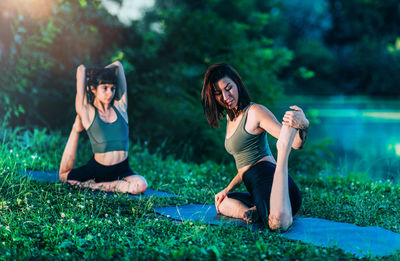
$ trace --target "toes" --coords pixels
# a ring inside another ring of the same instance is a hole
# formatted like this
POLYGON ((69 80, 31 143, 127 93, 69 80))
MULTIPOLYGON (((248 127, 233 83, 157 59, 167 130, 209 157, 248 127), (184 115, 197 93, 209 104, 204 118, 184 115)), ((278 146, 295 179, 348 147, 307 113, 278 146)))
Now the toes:
POLYGON ((244 214, 244 220, 245 220, 250 223, 255 223, 260 220, 260 218, 258 214, 257 210, 253 209, 251 209, 247 210, 244 214))

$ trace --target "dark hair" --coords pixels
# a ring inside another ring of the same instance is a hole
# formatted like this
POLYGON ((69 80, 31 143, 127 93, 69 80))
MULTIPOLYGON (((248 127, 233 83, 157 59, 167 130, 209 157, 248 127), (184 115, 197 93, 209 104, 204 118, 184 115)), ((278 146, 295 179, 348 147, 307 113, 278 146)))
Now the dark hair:
POLYGON ((208 68, 206 73, 204 77, 203 86, 201 94, 201 100, 205 115, 206 115, 208 122, 211 127, 220 127, 219 121, 224 117, 224 111, 225 109, 231 121, 238 115, 238 113, 250 104, 250 97, 248 92, 239 74, 229 65, 225 63, 216 63, 208 68), (238 110, 230 110, 225 108, 217 102, 215 95, 215 91, 217 90, 217 82, 224 77, 229 77, 236 85, 238 89, 238 110))
MULTIPOLYGON (((96 89, 98 85, 103 84, 113 84, 117 87, 116 82, 117 84, 117 79, 116 70, 112 68, 103 68, 99 69, 93 68, 87 68, 86 71, 86 90, 88 101, 89 103, 93 104, 94 98, 95 98, 93 93, 91 90, 91 86, 92 86, 96 89)), ((116 97, 114 96, 113 101, 112 99, 112 103, 116 97)))

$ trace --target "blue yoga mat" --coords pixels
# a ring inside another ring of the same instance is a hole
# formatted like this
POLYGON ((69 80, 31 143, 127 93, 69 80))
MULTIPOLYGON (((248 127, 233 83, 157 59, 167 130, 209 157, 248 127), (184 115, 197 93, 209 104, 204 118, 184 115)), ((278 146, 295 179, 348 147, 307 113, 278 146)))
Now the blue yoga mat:
MULTIPOLYGON (((54 170, 50 171, 31 171, 27 170, 29 171, 21 171, 20 174, 25 175, 30 178, 37 181, 54 183, 59 182, 59 176, 58 171, 54 170)), ((133 198, 146 197, 152 197, 150 196, 159 197, 179 197, 179 195, 170 194, 165 192, 148 189, 145 192, 139 195, 134 195, 128 194, 126 195, 133 198)))
MULTIPOLYGON (((400 250, 400 234, 378 227, 360 227, 352 224, 337 222, 316 218, 295 218, 291 228, 286 232, 281 234, 282 236, 290 239, 297 240, 323 247, 337 247, 358 257, 379 256, 385 256, 394 254, 396 250, 400 250)), ((248 225, 244 221, 230 218, 226 218, 217 213, 214 205, 190 205, 170 207, 157 207, 153 209, 160 214, 176 220, 197 221, 204 222, 209 224, 218 225, 230 224, 244 226, 248 225)))

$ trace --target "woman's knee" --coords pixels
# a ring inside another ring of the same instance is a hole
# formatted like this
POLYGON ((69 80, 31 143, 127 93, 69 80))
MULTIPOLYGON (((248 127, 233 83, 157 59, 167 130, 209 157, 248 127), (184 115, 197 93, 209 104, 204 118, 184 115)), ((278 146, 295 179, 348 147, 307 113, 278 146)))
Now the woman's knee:
POLYGON ((147 190, 148 184, 146 180, 145 181, 144 177, 140 177, 138 180, 137 187, 138 187, 138 191, 141 193, 145 192, 147 190))
POLYGON ((271 230, 283 229, 285 231, 291 226, 293 222, 293 218, 290 212, 279 212, 277 213, 270 213, 268 219, 268 224, 271 230))
POLYGON ((135 175, 127 177, 125 179, 129 184, 129 192, 133 194, 141 193, 145 192, 148 186, 148 184, 145 178, 139 175, 135 175))
POLYGON ((62 182, 67 182, 69 173, 70 173, 70 169, 69 171, 63 172, 59 171, 59 180, 62 182))

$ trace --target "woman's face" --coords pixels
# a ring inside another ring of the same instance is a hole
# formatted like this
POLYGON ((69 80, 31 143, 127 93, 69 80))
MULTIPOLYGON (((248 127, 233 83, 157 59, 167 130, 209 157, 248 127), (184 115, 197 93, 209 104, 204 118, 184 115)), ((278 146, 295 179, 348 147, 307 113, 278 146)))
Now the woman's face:
POLYGON ((92 91, 97 99, 104 104, 110 104, 113 99, 115 95, 116 89, 117 88, 113 85, 115 84, 99 84, 97 87, 97 88, 92 87, 92 91))
POLYGON ((222 105, 224 108, 229 109, 234 109, 238 104, 239 95, 238 94, 238 89, 234 81, 228 77, 224 77, 217 82, 216 86, 217 88, 214 93, 218 103, 222 105))

